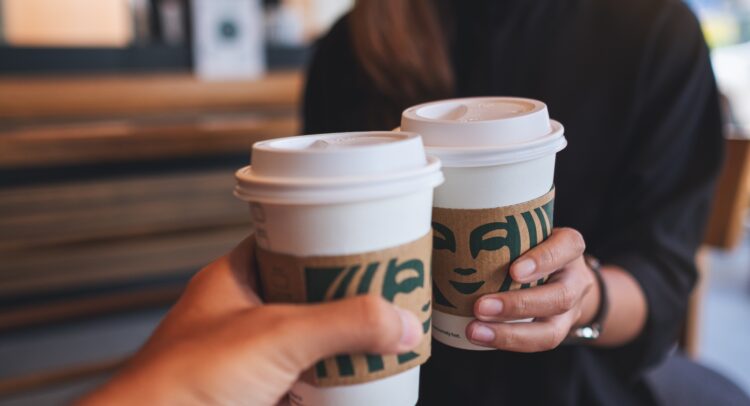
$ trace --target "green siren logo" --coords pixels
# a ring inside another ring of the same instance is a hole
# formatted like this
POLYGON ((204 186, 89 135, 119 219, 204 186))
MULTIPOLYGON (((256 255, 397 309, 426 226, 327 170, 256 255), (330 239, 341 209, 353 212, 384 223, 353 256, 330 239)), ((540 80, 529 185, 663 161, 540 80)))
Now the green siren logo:
POLYGON ((543 278, 533 283, 519 284, 513 281, 508 271, 510 264, 523 253, 548 237, 551 232, 553 221, 554 189, 549 193, 530 202, 504 208, 471 210, 463 210, 435 208, 433 212, 433 268, 435 304, 436 309, 448 313, 465 316, 472 316, 474 301, 484 294, 526 288, 543 284, 543 278))
POLYGON ((377 251, 350 255, 301 257, 269 251, 260 247, 256 250, 264 299, 270 303, 310 303, 330 301, 363 294, 376 294, 404 309, 411 311, 421 320, 425 336, 421 343, 413 350, 403 354, 382 356, 365 354, 339 355, 322 360, 302 375, 301 379, 317 386, 329 386, 359 383, 382 378, 413 368, 425 362, 430 356, 431 345, 432 283, 431 271, 432 231, 418 239, 402 245, 377 251))
MULTIPOLYGON (((321 302, 334 300, 350 296, 378 292, 387 300, 405 308, 420 309, 423 322, 423 329, 426 334, 430 331, 431 309, 429 274, 424 261, 414 258, 401 261, 397 257, 382 261, 374 261, 363 264, 329 267, 304 267, 307 302, 321 302)), ((379 373, 396 366, 405 366, 421 356, 418 350, 394 356, 366 355, 339 355, 330 360, 319 361, 314 369, 317 380, 323 380, 333 376, 343 378, 366 374, 379 373), (367 371, 356 371, 356 357, 364 357, 364 363, 359 363, 367 371), (331 363, 335 365, 336 372, 331 373, 331 363), (393 358, 390 362, 396 365, 387 366, 388 358, 393 358)))

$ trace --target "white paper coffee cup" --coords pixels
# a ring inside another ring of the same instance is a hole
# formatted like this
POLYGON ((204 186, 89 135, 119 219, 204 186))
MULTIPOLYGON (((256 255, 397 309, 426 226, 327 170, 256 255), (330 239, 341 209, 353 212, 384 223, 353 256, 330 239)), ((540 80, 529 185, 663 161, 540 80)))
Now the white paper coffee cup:
MULTIPOLYGON (((356 133, 330 134, 285 138, 256 143, 253 148, 253 165, 237 171, 236 196, 250 203, 251 213, 259 247, 270 251, 298 256, 340 256, 376 251, 412 242, 429 233, 434 188, 443 181, 439 160, 426 156, 420 136, 398 132, 360 132, 356 133)), ((308 406, 389 405, 413 406, 418 400, 419 366, 379 380, 342 386, 318 387, 300 381, 291 389, 291 404, 308 406)))
MULTIPOLYGON (((529 201, 548 193, 553 185, 555 155, 566 146, 562 124, 550 119, 546 105, 539 101, 529 99, 500 97, 480 97, 447 100, 428 103, 406 109, 402 115, 401 130, 418 133, 422 136, 428 153, 441 159, 446 182, 435 190, 434 206, 438 208, 457 209, 485 209, 509 206, 529 201)), ((433 337, 440 342, 458 348, 474 350, 488 350, 488 348, 472 344, 465 336, 466 327, 474 318, 445 313, 434 309, 433 314, 433 337)), ((448 286, 441 289, 452 289, 448 286)))

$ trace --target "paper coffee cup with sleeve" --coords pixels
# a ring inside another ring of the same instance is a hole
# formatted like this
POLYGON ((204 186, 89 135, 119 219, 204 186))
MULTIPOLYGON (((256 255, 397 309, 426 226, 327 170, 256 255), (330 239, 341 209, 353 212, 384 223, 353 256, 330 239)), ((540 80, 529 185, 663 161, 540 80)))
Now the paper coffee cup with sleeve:
POLYGON ((468 350, 490 350, 469 342, 465 333, 467 325, 474 320, 473 309, 476 300, 486 294, 533 287, 542 284, 544 279, 523 285, 513 281, 509 273, 510 264, 522 254, 548 237, 553 225, 554 187, 553 183, 556 154, 566 146, 563 127, 559 122, 550 119, 547 106, 540 101, 521 98, 495 97, 481 97, 437 101, 408 108, 402 113, 401 130, 418 133, 422 136, 428 154, 438 157, 442 162, 445 181, 435 192, 432 223, 434 240, 433 253, 433 338, 447 345, 468 350))
POLYGON ((412 406, 418 401, 419 366, 429 358, 432 304, 431 259, 432 248, 431 217, 434 188, 443 182, 439 159, 426 155, 421 138, 415 134, 399 132, 360 132, 292 137, 255 143, 252 152, 252 165, 238 170, 235 195, 249 204, 257 243, 257 257, 263 298, 268 302, 309 303, 328 301, 361 294, 377 294, 398 306, 413 312, 422 323, 425 335, 420 345, 412 351, 399 355, 343 354, 320 361, 302 375, 290 392, 290 404, 309 406, 389 405, 412 406))

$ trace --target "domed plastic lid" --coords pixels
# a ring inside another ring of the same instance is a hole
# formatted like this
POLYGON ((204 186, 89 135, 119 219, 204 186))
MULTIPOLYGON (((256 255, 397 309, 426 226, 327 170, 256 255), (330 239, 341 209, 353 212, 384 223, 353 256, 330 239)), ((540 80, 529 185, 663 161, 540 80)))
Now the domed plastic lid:
POLYGON ((252 155, 253 165, 240 169, 236 174, 237 184, 234 194, 243 200, 281 204, 315 204, 345 202, 374 199, 407 193, 426 188, 433 188, 443 182, 439 159, 426 156, 421 137, 413 133, 401 132, 354 132, 290 137, 254 143, 252 155))
POLYGON ((478 97, 446 100, 427 103, 408 108, 402 113, 401 130, 419 133, 423 137, 428 153, 438 156, 445 166, 479 166, 510 163, 537 158, 549 154, 558 152, 566 146, 562 124, 550 119, 546 105, 540 101, 522 98, 498 97, 478 97))

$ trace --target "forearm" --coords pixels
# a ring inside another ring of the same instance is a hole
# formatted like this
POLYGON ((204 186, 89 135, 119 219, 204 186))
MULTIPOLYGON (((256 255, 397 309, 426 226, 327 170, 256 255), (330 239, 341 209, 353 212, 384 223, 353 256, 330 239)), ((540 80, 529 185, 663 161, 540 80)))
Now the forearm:
MULTIPOLYGON (((597 340, 591 342, 592 345, 610 347, 624 345, 638 336, 645 325, 648 307, 644 293, 635 278, 626 271, 618 267, 606 266, 601 269, 603 279, 606 286, 609 303, 608 313, 603 323, 603 332, 597 340)), ((587 324, 594 318, 600 304, 600 293, 598 287, 590 290, 585 296, 579 325, 587 324)))

